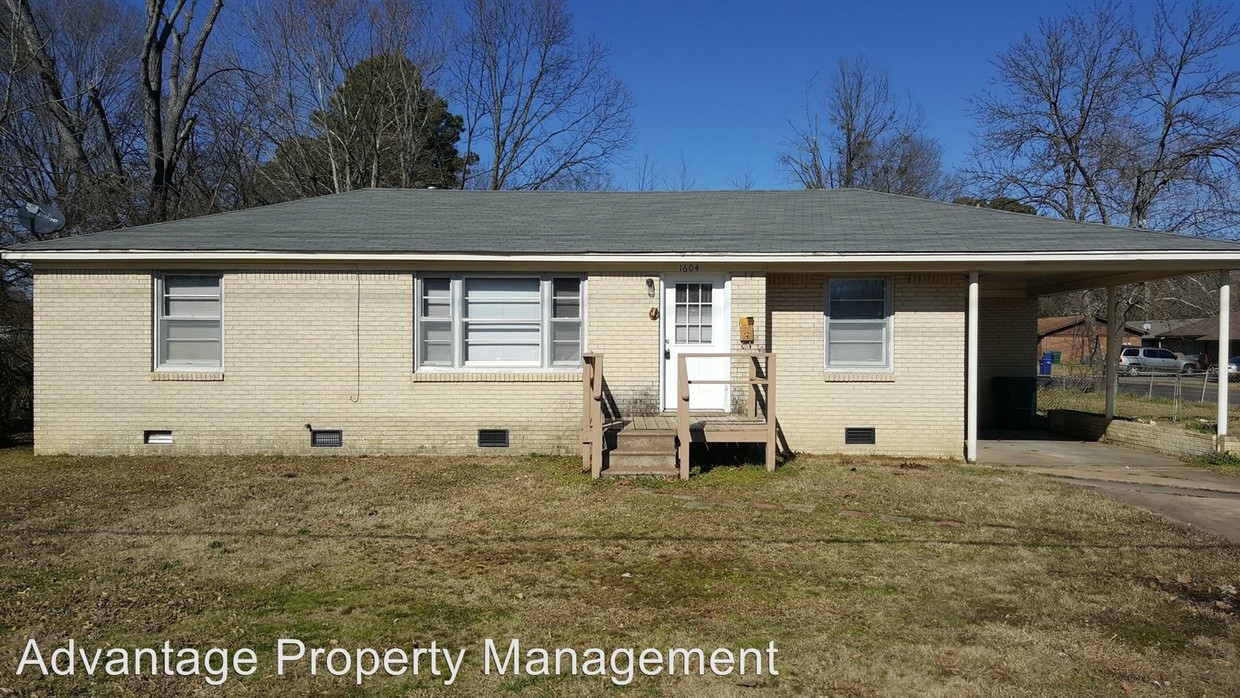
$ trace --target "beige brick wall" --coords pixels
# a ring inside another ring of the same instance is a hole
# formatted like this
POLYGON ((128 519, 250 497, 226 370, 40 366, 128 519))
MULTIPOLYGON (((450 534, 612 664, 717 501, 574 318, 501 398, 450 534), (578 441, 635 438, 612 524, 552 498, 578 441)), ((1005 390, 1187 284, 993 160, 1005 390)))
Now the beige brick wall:
POLYGON ((652 271, 647 273, 627 272, 591 272, 588 283, 588 329, 589 351, 604 354, 605 401, 610 415, 654 414, 659 410, 660 340, 660 320, 650 318, 650 309, 660 307, 659 272, 652 271), (646 283, 648 277, 655 281, 655 297, 650 297, 646 283))
MULTIPOLYGON (((731 308, 730 327, 732 352, 768 352, 766 277, 764 273, 740 273, 732 275, 730 284, 731 296, 731 308), (744 343, 740 342, 740 321, 741 317, 752 317, 754 321, 754 343, 744 343)), ((738 413, 744 413, 752 394, 746 383, 732 386, 732 409, 738 413)), ((733 381, 747 380, 749 376, 749 361, 742 359, 732 359, 731 364, 733 381)))
POLYGON ((40 272, 36 274, 35 446, 39 453, 186 453, 231 452, 354 453, 474 452, 478 428, 510 428, 514 452, 578 452, 581 390, 578 373, 568 376, 576 382, 542 382, 539 375, 505 376, 501 382, 485 375, 463 375, 455 382, 414 382, 412 374, 412 274, 405 272, 361 272, 361 370, 359 387, 357 341, 358 276, 351 272, 296 272, 245 271, 224 274, 224 380, 210 381, 152 380, 151 272, 40 272), (343 449, 310 449, 306 425, 344 429, 343 449), (145 429, 170 429, 175 433, 173 446, 145 446, 141 436, 145 429))
POLYGON ((770 274, 766 286, 771 349, 778 355, 777 419, 789 447, 798 452, 841 452, 962 457, 964 434, 964 369, 966 286, 961 275, 893 275, 893 371, 886 373, 835 374, 824 371, 824 300, 826 276, 819 274, 770 274), (860 446, 844 444, 844 427, 875 427, 877 444, 860 446))
MULTIPOLYGON (((510 428, 513 452, 577 452, 579 447, 580 374, 412 374, 412 272, 236 270, 224 274, 224 371, 212 380, 156 380, 171 376, 151 373, 151 270, 97 272, 41 270, 36 273, 36 448, 39 452, 118 453, 290 452, 295 453, 473 453, 478 428, 510 428), (344 429, 344 449, 310 449, 306 425, 344 429), (169 428, 176 438, 173 446, 144 446, 142 431, 169 428), (356 324, 360 278, 361 364, 359 385, 356 324)), ((829 374, 823 371, 823 275, 743 272, 731 275, 731 330, 734 351, 770 349, 779 355, 779 421, 788 445, 796 451, 958 456, 962 452, 965 283, 960 275, 894 275, 894 371, 889 374, 829 374), (876 426, 876 446, 844 446, 845 426, 876 426), (755 344, 739 344, 739 317, 755 318, 755 344)), ((646 278, 659 279, 659 272, 591 272, 587 289, 588 350, 603 353, 609 403, 625 415, 659 410, 660 323, 648 314, 661 300, 647 296, 646 278)), ((1025 302, 983 303, 982 372, 1015 370, 1025 358, 1002 339, 1018 333, 1033 306, 1025 302)))
MULTIPOLYGON (((1037 322, 1037 298, 1019 297, 982 297, 980 301, 979 326, 979 428, 986 429, 995 426, 991 379, 997 376, 1036 376, 1037 322)), ((983 278, 980 286, 986 286, 983 278)))

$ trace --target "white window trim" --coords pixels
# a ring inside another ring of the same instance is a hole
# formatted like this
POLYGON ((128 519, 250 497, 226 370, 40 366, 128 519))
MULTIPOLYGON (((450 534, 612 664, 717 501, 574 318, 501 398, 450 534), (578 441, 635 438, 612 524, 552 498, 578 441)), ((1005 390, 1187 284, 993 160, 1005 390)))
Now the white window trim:
POLYGON ((414 279, 413 328, 413 373, 573 373, 582 371, 580 362, 557 365, 552 364, 553 278, 580 278, 579 304, 581 353, 588 353, 587 319, 588 275, 583 272, 550 273, 504 272, 426 272, 416 274, 414 279), (464 324, 462 320, 464 305, 464 279, 482 277, 539 279, 540 283, 540 315, 539 328, 540 364, 478 363, 466 364, 464 360, 464 324), (450 325, 452 336, 453 366, 422 366, 422 318, 423 282, 425 278, 450 278, 450 325))
POLYGON ((823 315, 824 323, 822 341, 824 371, 830 373, 892 373, 894 369, 894 306, 893 299, 894 281, 890 275, 836 275, 826 277, 823 290, 823 315), (885 363, 881 365, 867 363, 829 364, 830 296, 830 288, 832 280, 883 280, 885 291, 885 311, 886 321, 884 331, 884 345, 885 363))
POLYGON ((225 331, 224 326, 225 286, 223 273, 209 270, 188 270, 180 271, 163 272, 153 275, 152 284, 152 354, 152 372, 175 373, 223 373, 225 366, 225 331), (162 335, 161 330, 162 306, 164 299, 164 279, 169 276, 211 276, 219 278, 220 359, 218 365, 162 364, 162 335))

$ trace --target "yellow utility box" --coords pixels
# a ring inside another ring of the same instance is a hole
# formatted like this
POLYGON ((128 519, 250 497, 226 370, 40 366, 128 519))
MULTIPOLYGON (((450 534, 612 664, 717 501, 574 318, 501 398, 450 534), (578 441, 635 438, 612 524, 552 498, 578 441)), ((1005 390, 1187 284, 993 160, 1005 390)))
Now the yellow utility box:
POLYGON ((739 337, 741 343, 750 344, 754 342, 754 320, 752 316, 743 316, 739 318, 739 337))

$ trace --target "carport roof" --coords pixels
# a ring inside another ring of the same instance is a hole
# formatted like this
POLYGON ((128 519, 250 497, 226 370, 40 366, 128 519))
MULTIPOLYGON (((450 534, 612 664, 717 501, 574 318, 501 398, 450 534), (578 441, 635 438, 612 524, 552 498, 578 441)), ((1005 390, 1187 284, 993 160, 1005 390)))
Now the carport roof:
POLYGON ((761 255, 895 255, 1129 252, 1230 253, 1240 256, 1240 243, 1074 222, 854 189, 803 191, 637 192, 505 192, 368 189, 188 219, 30 243, 6 253, 9 259, 40 258, 32 253, 95 252, 280 252, 285 253, 573 255, 606 254, 636 256, 654 254, 761 255))

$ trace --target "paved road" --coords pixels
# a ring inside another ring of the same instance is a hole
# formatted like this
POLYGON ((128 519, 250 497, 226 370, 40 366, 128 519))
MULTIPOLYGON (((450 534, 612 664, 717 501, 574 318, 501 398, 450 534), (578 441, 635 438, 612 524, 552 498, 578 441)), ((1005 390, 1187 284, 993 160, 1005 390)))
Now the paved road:
MULTIPOLYGON (((1124 393, 1146 396, 1174 398, 1176 394, 1176 378, 1154 377, 1151 384, 1151 377, 1125 377, 1119 377, 1119 390, 1124 393)), ((1217 399, 1218 383, 1205 383, 1203 393, 1203 376, 1189 374, 1180 379, 1180 398, 1186 401, 1214 403, 1217 399)), ((1229 384, 1229 401, 1234 405, 1240 397, 1240 384, 1229 384)))
POLYGON ((1062 482, 1090 488, 1105 496, 1149 510, 1240 543, 1240 477, 1220 473, 1188 465, 1174 458, 1101 443, 1061 440, 1049 435, 1031 432, 1010 438, 987 439, 979 442, 979 461, 1051 477, 1062 482))

